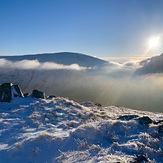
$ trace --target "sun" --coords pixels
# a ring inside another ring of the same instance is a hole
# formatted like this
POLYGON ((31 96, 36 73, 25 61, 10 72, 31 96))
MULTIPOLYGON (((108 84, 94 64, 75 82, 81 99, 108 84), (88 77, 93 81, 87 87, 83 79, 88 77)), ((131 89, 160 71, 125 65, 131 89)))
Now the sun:
POLYGON ((159 37, 151 37, 148 42, 149 49, 150 48, 155 48, 159 46, 160 41, 159 37))

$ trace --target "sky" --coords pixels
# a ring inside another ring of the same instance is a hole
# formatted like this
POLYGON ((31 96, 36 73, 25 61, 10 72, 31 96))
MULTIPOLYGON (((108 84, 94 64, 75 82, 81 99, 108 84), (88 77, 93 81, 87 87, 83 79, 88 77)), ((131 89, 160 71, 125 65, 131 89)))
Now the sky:
POLYGON ((76 52, 99 57, 122 57, 149 56, 158 55, 163 52, 163 0, 0 0, 0 55, 15 55, 60 52, 76 52), (147 43, 149 38, 155 36, 160 36, 159 46, 149 50, 147 43))

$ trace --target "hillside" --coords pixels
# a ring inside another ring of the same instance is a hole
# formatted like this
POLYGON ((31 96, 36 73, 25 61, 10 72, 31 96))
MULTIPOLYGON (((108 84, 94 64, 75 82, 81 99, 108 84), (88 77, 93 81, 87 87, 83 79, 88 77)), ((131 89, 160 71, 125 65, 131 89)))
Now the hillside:
POLYGON ((161 55, 152 57, 141 62, 140 61, 141 68, 137 69, 136 72, 136 73, 141 74, 154 74, 161 73, 159 74, 163 73, 163 52, 161 55))
POLYGON ((44 91, 47 95, 54 94, 60 96, 68 97, 75 100, 80 101, 87 99, 90 93, 95 92, 96 85, 96 81, 92 77, 98 74, 98 72, 104 67, 110 65, 110 63, 97 58, 77 53, 73 53, 63 52, 65 53, 43 54, 30 55, 14 56, 1 56, 0 63, 0 84, 10 82, 20 85, 24 93, 25 92, 30 92, 34 89, 38 89, 44 91))
POLYGON ((103 107, 97 106, 90 102, 80 104, 62 97, 54 97, 43 99, 28 97, 25 98, 16 98, 10 103, 1 102, 0 105, 0 158, 1 162, 6 163, 10 162, 15 163, 39 163, 74 162, 90 163, 99 162, 119 162, 124 163, 128 162, 132 163, 143 162, 163 162, 163 143, 162 139, 163 129, 163 114, 159 114, 134 110, 112 106, 108 107, 103 107))
POLYGON ((90 56, 78 53, 66 52, 62 52, 60 53, 51 53, 37 54, 29 55, 11 56, 0 56, 0 59, 4 58, 5 59, 12 61, 30 60, 36 60, 36 59, 40 62, 54 62, 60 64, 69 65, 74 64, 78 64, 79 66, 88 67, 101 67, 105 66, 109 64, 109 62, 103 60, 90 56))

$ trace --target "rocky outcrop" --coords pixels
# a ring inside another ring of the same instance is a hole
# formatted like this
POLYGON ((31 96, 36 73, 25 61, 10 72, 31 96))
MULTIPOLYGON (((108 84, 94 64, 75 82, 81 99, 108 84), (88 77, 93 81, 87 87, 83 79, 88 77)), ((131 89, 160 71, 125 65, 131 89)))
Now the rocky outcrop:
POLYGON ((87 107, 94 107, 99 106, 97 107, 101 107, 103 106, 99 103, 94 102, 90 101, 85 101, 87 102, 81 102, 80 104, 87 107))
MULTIPOLYGON (((32 97, 45 99, 45 93, 38 90, 33 90, 33 91, 31 95, 27 93, 25 94, 22 93, 21 88, 17 85, 15 85, 11 83, 2 83, 4 84, 0 85, 0 102, 9 102, 15 98, 18 97, 25 97, 32 96, 32 97)), ((53 97, 55 97, 54 95, 53 97)))
POLYGON ((5 83, 1 85, 0 88, 0 101, 3 102, 10 102, 13 98, 18 97, 24 97, 24 96, 19 86, 18 85, 14 85, 11 83, 5 83))
POLYGON ((147 126, 153 122, 148 116, 145 116, 141 117, 138 119, 140 124, 143 125, 147 126))
POLYGON ((32 95, 32 97, 45 99, 45 93, 37 90, 33 90, 32 95))
POLYGON ((119 120, 123 120, 126 121, 134 119, 138 117, 138 115, 123 115, 125 116, 121 116, 117 119, 119 120))
POLYGON ((149 162, 148 158, 144 155, 138 155, 138 157, 137 155, 132 163, 144 163, 149 162))

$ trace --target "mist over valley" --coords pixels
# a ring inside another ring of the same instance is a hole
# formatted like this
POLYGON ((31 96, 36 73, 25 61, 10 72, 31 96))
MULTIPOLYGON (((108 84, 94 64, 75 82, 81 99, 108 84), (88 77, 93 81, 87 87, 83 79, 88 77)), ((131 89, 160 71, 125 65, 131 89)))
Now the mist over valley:
POLYGON ((112 105, 128 107, 139 110, 146 110, 156 112, 162 112, 163 98, 163 88, 162 63, 163 55, 158 56, 142 61, 136 60, 132 60, 122 63, 102 60, 94 57, 77 53, 63 52, 65 53, 39 54, 35 55, 13 56, 0 56, 0 84, 7 82, 19 84, 24 92, 31 92, 34 88, 43 91, 48 95, 52 95, 67 97, 78 102, 91 101, 102 104, 102 106, 108 106, 112 105))

